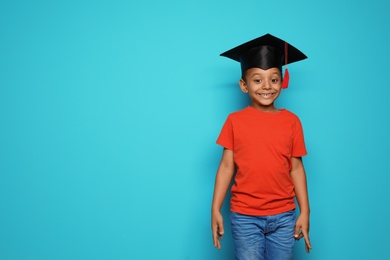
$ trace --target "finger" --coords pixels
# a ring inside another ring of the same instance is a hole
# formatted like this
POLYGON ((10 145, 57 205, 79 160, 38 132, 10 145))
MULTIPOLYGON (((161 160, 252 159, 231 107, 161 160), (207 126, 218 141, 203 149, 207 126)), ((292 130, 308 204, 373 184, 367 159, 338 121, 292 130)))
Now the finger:
POLYGON ((219 251, 221 248, 221 243, 219 239, 217 242, 217 247, 219 251))
POLYGON ((300 240, 303 236, 303 234, 301 233, 299 233, 298 236, 293 237, 297 240, 300 240))
POLYGON ((221 249, 221 242, 223 239, 223 233, 224 235, 223 226, 222 228, 218 230, 218 249, 221 249))
POLYGON ((219 225, 218 229, 218 233, 221 237, 221 241, 222 240, 222 236, 224 233, 224 228, 222 223, 221 225, 219 225))
POLYGON ((294 234, 294 238, 297 240, 300 240, 303 236, 302 232, 299 232, 294 234))
POLYGON ((300 226, 296 226, 294 232, 294 237, 297 241, 298 240, 302 237, 300 226))
POLYGON ((305 243, 306 252, 309 253, 312 247, 311 244, 309 236, 307 231, 305 230, 302 231, 304 237, 305 243))
POLYGON ((305 245, 307 254, 308 253, 310 253, 310 251, 312 248, 310 241, 305 240, 305 245))
POLYGON ((215 239, 214 242, 214 248, 222 249, 221 248, 221 243, 219 239, 215 239))
POLYGON ((311 247, 310 249, 306 243, 305 244, 305 248, 307 253, 310 253, 311 247))
POLYGON ((217 247, 218 245, 218 230, 217 232, 218 227, 214 227, 213 225, 212 232, 212 236, 214 247, 217 247))
POLYGON ((222 237, 224 233, 224 228, 223 221, 218 221, 216 224, 216 232, 218 236, 218 239, 221 240, 222 240, 222 237))
POLYGON ((213 233, 212 235, 215 249, 216 248, 221 249, 221 245, 220 241, 222 240, 222 233, 221 235, 218 227, 219 226, 215 226, 214 228, 213 226, 213 233))

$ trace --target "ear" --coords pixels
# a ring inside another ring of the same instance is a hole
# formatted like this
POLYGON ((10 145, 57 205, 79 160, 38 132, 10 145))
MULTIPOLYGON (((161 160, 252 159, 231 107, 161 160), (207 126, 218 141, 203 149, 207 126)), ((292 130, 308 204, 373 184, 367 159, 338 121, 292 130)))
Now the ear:
POLYGON ((245 81, 241 78, 239 82, 239 85, 241 89, 244 93, 248 93, 248 91, 247 86, 245 81))

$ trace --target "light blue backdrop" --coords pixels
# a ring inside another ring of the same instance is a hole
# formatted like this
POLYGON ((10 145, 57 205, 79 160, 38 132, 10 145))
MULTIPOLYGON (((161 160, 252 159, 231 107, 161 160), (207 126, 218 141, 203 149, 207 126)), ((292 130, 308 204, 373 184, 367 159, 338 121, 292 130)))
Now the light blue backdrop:
MULTIPOLYGON (((285 107, 299 115, 304 127, 309 154, 304 160, 307 172, 312 213, 311 224, 312 253, 306 256, 302 240, 295 247, 295 259, 388 259, 390 225, 388 208, 390 172, 389 155, 390 140, 389 87, 390 34, 388 29, 390 5, 388 1, 335 1, 249 1, 200 0, 196 1, 10 1, 2 0, 0 8, 0 259, 198 259, 233 259, 232 244, 229 233, 225 237, 221 252, 212 247, 210 227, 210 207, 215 175, 222 150, 214 143, 227 114, 248 105, 248 101, 238 88, 239 65, 218 55, 229 48, 266 33, 288 40, 307 54, 310 59, 289 66, 291 77, 290 86, 278 100, 278 107, 285 107)), ((223 210, 229 232, 228 207, 227 202, 223 210)))

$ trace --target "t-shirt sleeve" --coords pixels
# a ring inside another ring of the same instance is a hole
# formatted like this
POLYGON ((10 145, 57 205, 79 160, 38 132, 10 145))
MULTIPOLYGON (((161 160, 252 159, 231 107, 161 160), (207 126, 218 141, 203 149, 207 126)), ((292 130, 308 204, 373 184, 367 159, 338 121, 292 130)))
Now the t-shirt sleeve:
POLYGON ((234 148, 233 129, 232 122, 230 116, 226 119, 219 136, 216 142, 218 144, 229 150, 233 150, 234 148))
POLYGON ((307 155, 307 152, 304 140, 304 137, 302 125, 298 117, 295 123, 293 139, 292 156, 293 157, 299 157, 307 155))

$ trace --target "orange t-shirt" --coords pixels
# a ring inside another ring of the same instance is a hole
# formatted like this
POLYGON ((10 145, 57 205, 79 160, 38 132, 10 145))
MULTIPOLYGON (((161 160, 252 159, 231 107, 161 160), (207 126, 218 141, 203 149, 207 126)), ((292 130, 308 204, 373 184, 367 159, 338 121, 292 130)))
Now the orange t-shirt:
POLYGON ((250 106, 246 108, 229 115, 217 140, 217 144, 233 151, 234 156, 234 160, 237 170, 232 188, 231 209, 234 212, 250 215, 261 216, 273 215, 285 212, 295 208, 294 195, 294 186, 290 176, 291 166, 291 157, 300 157, 307 154, 305 146, 302 127, 299 118, 294 114, 287 110, 283 109, 276 113, 262 112, 250 106))

